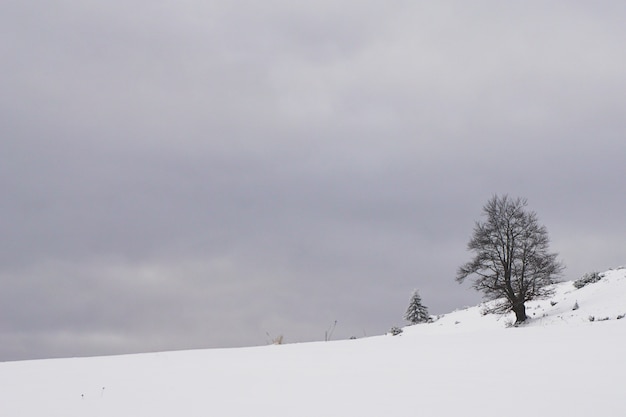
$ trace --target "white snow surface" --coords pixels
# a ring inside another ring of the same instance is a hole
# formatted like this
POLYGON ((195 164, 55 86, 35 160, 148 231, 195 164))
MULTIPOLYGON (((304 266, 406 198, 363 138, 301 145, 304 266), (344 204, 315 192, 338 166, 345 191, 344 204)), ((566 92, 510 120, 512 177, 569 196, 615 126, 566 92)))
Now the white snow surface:
POLYGON ((453 312, 431 323, 406 327, 399 336, 386 335, 355 340, 279 345, 247 348, 199 350, 85 358, 56 359, 0 363, 0 416, 92 417, 253 416, 357 416, 361 417, 402 416, 626 416, 626 357, 626 319, 618 319, 626 310, 626 268, 604 272, 602 280, 576 290, 571 281, 557 284, 554 298, 527 303, 529 322, 521 327, 510 327, 512 316, 483 315, 481 305, 453 312))

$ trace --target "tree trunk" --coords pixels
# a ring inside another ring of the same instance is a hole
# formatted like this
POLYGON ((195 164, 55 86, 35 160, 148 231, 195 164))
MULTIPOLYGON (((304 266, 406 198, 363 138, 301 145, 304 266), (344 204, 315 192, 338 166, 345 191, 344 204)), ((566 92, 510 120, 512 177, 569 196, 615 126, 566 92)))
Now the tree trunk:
POLYGON ((516 317, 516 324, 524 322, 527 318, 526 311, 524 303, 516 303, 518 304, 514 304, 512 309, 515 313, 516 317))

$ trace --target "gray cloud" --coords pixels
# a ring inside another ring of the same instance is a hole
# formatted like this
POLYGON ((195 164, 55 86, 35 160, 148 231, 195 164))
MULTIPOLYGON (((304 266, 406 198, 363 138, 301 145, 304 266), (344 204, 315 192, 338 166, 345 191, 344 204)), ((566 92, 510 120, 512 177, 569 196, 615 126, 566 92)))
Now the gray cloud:
POLYGON ((454 282, 455 269, 469 258, 464 248, 483 204, 494 192, 525 196, 551 233, 554 248, 568 266, 566 279, 623 264, 624 153, 626 73, 624 6, 615 1, 598 6, 580 2, 478 5, 402 2, 395 5, 321 2, 297 6, 283 2, 200 3, 191 0, 169 5, 150 2, 90 4, 67 0, 37 6, 12 2, 0 18, 5 36, 1 37, 0 154, 0 232, 0 360, 200 347, 261 344, 282 332, 288 341, 320 340, 336 319, 335 338, 378 334, 399 323, 412 289, 417 286, 433 314, 476 303, 480 296, 454 282))

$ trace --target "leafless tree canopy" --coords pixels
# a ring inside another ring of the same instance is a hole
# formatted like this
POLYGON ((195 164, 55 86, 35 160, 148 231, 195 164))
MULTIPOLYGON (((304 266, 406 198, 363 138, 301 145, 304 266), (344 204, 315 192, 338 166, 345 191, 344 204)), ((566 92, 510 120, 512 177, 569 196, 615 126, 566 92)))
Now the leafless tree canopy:
POLYGON ((536 213, 526 210, 527 200, 522 198, 510 199, 506 194, 502 197, 494 195, 483 208, 486 220, 475 224, 473 235, 468 244, 468 249, 474 253, 474 259, 459 268, 456 280, 461 283, 470 275, 474 275, 473 288, 482 292, 487 300, 498 300, 489 311, 499 313, 515 311, 517 323, 527 320, 524 302, 551 295, 551 286, 565 267, 557 260, 557 253, 549 253, 549 240, 546 227, 539 225, 536 213))

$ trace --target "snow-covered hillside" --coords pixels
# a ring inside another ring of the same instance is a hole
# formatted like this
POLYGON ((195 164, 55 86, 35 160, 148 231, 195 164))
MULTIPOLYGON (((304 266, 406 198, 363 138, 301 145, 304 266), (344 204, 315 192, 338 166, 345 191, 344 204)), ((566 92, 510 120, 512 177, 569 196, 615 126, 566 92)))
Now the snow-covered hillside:
MULTIPOLYGON (((601 277, 599 282, 588 284, 578 290, 574 285, 574 281, 563 282, 555 285, 555 294, 550 298, 526 303, 529 320, 523 325, 526 327, 583 324, 589 324, 591 320, 595 321, 614 320, 626 313, 626 268, 622 267, 597 274, 601 277)), ((515 321, 515 316, 512 312, 508 315, 483 315, 483 306, 479 305, 447 314, 441 317, 434 323, 427 326, 420 326, 410 329, 421 332, 442 332, 466 330, 473 332, 480 329, 490 329, 508 327, 515 321)))
POLYGON ((624 394, 626 320, 617 319, 626 313, 626 268, 606 272, 600 281, 576 290, 572 282, 558 284, 553 299, 534 302, 528 304, 529 324, 516 328, 508 326, 512 318, 481 314, 480 306, 457 311, 441 317, 436 322, 408 327, 398 336, 387 335, 356 340, 231 349, 201 350, 104 357, 11 362, 0 364, 0 416, 70 417, 75 416, 156 417, 193 416, 286 416, 456 416, 626 416, 626 398, 624 394))

